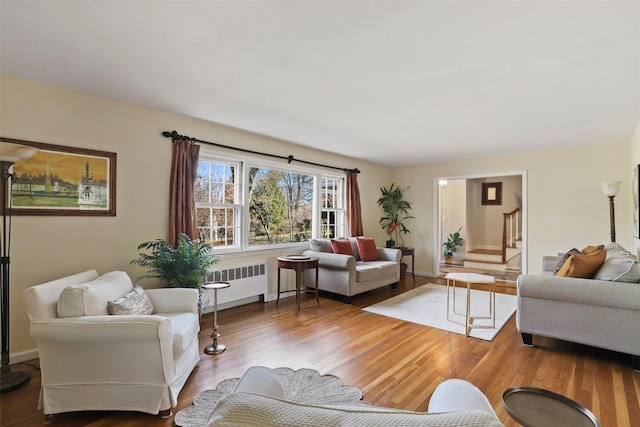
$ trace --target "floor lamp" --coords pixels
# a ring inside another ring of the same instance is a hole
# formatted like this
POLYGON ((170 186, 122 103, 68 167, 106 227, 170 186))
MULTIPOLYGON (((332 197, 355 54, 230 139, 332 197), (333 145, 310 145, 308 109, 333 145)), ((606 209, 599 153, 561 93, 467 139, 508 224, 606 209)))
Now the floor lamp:
POLYGON ((2 184, 1 200, 2 216, 1 257, 1 314, 1 368, 0 373, 1 393, 10 391, 20 387, 30 381, 30 374, 25 372, 12 372, 9 363, 9 337, 10 333, 9 324, 10 293, 9 288, 10 241, 11 219, 11 204, 12 188, 14 174, 8 171, 15 162, 29 158, 38 150, 34 147, 0 141, 0 169, 2 184))
POLYGON ((612 182, 600 182, 601 186, 604 193, 609 199, 610 213, 610 230, 611 242, 616 242, 615 235, 615 221, 614 198, 618 193, 622 182, 618 181, 612 182))

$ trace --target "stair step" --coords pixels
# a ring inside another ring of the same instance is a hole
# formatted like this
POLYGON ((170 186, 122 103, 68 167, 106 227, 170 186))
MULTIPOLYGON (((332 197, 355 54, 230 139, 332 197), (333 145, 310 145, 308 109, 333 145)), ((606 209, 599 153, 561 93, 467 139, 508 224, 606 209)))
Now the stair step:
POLYGON ((473 254, 493 255, 501 255, 502 251, 498 249, 499 250, 487 249, 475 249, 470 251, 466 253, 473 254))
POLYGON ((462 261, 465 262, 470 262, 481 263, 490 264, 503 265, 507 263, 500 261, 495 261, 480 259, 468 258, 466 258, 462 261))

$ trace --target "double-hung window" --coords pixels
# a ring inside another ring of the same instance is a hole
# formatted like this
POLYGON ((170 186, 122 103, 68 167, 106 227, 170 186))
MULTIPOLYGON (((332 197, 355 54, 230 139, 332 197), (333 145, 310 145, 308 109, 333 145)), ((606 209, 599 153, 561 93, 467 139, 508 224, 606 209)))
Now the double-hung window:
POLYGON ((306 246, 309 238, 316 237, 334 237, 345 236, 345 174, 327 172, 322 169, 281 164, 261 159, 244 157, 228 158, 201 152, 196 185, 196 205, 198 236, 200 240, 212 242, 218 252, 235 252, 283 246, 306 246))

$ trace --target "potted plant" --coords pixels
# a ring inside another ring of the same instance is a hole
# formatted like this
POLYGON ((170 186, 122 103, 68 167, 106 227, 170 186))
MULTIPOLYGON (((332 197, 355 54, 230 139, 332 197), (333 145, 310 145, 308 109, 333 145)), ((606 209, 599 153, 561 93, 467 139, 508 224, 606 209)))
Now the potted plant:
POLYGON ((214 254, 212 245, 207 242, 196 243, 188 236, 182 233, 179 237, 178 244, 175 248, 165 240, 159 239, 142 243, 138 247, 138 251, 145 250, 151 253, 141 252, 138 258, 130 262, 148 269, 148 273, 140 278, 156 278, 166 282, 170 287, 193 288, 200 290, 205 276, 210 270, 212 266, 220 261, 221 257, 214 254))
POLYGON ((383 210, 384 215, 379 221, 382 227, 387 233, 389 237, 386 243, 386 247, 391 247, 396 245, 396 243, 403 244, 402 234, 411 233, 406 227, 404 221, 414 217, 409 214, 412 204, 404 199, 405 192, 409 187, 402 188, 392 183, 389 188, 384 187, 380 187, 381 195, 377 202, 383 210))
POLYGON ((449 234, 446 241, 443 243, 444 251, 444 260, 446 264, 451 264, 453 259, 453 253, 457 251, 457 247, 462 246, 463 242, 460 232, 463 227, 460 227, 458 231, 454 233, 449 234))

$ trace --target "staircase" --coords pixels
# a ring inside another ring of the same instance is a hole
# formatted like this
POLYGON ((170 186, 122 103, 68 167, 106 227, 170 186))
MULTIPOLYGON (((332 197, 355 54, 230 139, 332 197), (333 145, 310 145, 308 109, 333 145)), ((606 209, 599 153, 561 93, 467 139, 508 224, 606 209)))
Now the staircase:
POLYGON ((522 224, 520 216, 520 209, 517 208, 510 212, 503 213, 503 226, 502 247, 499 249, 478 248, 467 251, 467 255, 463 262, 463 267, 468 268, 481 269, 499 271, 515 270, 519 271, 521 266, 522 230, 522 224))

